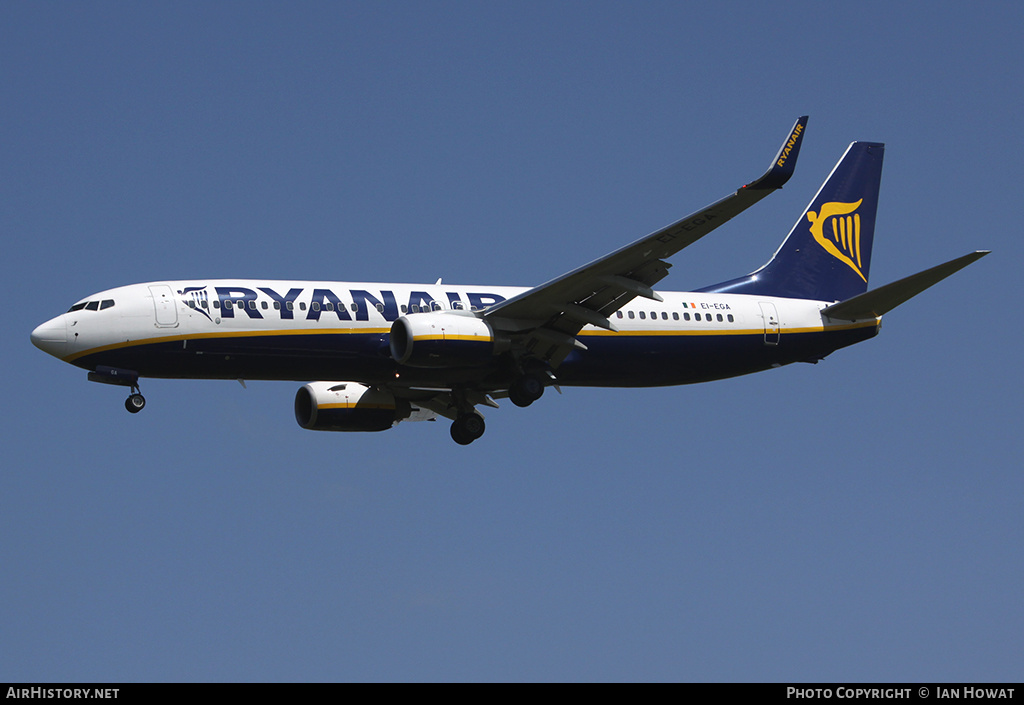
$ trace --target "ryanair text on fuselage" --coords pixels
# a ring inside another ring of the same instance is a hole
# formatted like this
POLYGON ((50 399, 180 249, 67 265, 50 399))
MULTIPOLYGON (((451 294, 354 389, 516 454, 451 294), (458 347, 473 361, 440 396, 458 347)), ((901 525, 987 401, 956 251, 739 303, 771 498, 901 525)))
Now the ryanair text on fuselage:
MULTIPOLYGON (((387 321, 393 322, 406 312, 428 312, 442 309, 474 311, 482 310, 505 300, 503 296, 487 292, 467 292, 464 300, 458 291, 445 291, 447 306, 443 306, 428 291, 412 291, 400 311, 395 293, 390 290, 379 290, 374 293, 363 289, 348 289, 349 299, 344 301, 332 288, 313 288, 308 296, 304 296, 305 288, 293 287, 283 294, 270 287, 256 287, 274 303, 265 309, 257 304, 260 300, 256 289, 240 286, 214 286, 215 296, 211 307, 223 318, 234 318, 238 312, 254 319, 264 319, 264 312, 272 311, 283 320, 293 320, 296 313, 307 320, 320 320, 323 314, 335 314, 340 321, 369 321, 371 308, 387 321)), ((211 317, 209 298, 203 295, 207 287, 190 287, 177 291, 188 307, 211 317)))

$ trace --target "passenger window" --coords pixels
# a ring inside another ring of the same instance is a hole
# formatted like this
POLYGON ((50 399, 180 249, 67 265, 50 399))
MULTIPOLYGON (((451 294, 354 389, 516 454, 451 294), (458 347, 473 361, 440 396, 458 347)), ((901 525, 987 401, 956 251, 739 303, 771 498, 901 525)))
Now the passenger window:
POLYGON ((187 300, 187 306, 192 309, 196 309, 196 305, 193 300, 189 300, 188 302, 187 300))
POLYGON ((384 304, 378 302, 375 306, 378 312, 383 313, 384 311, 384 304))
POLYGON ((311 307, 313 311, 319 311, 320 309, 320 303, 318 302, 312 302, 311 307))
POLYGON ((408 312, 408 308, 407 305, 403 304, 402 304, 400 308, 402 313, 404 314, 408 312))
MULTIPOLYGON (((331 302, 326 302, 324 305, 324 309, 327 311, 333 311, 334 309, 334 304, 331 302)), ((318 310, 316 308, 319 304, 314 304, 314 310, 318 310)))
POLYGON ((716 317, 718 322, 722 322, 723 321, 723 317, 722 314, 717 314, 717 316, 716 317))
POLYGON ((697 313, 695 313, 694 316, 695 320, 698 321, 702 320, 701 318, 701 314, 697 313))
POLYGON ((354 301, 350 306, 351 310, 354 312, 358 312, 358 306, 354 301))
POLYGON ((647 312, 641 311, 639 313, 639 318, 642 320, 646 320, 646 313, 647 312))
POLYGON ((673 312, 672 314, 673 320, 678 321, 680 317, 678 312, 673 312))
POLYGON ((418 313, 420 309, 419 305, 412 305, 411 308, 411 312, 414 313, 418 313))
POLYGON ((209 305, 208 301, 204 299, 204 300, 201 301, 201 307, 205 309, 209 309, 209 305))
POLYGON ((664 320, 668 320, 668 313, 666 312, 662 312, 662 319, 664 320))
POLYGON ((100 305, 100 310, 104 310, 114 306, 114 301, 109 299, 107 300, 103 300, 100 305))
POLYGON ((734 318, 732 314, 728 314, 727 316, 728 322, 734 322, 734 318))
POLYGON ((623 314, 621 310, 619 311, 617 311, 616 314, 617 318, 623 318, 623 314))
POLYGON ((224 302, 224 306, 225 310, 231 310, 233 307, 233 302, 230 300, 225 300, 224 302))
POLYGON ((633 311, 628 311, 628 318, 630 319, 634 319, 635 315, 633 311))
POLYGON ((294 310, 294 302, 290 301, 286 301, 286 306, 287 310, 291 311, 294 310))
POLYGON ((279 301, 274 301, 274 309, 276 310, 280 310, 281 308, 281 302, 279 301))
POLYGON ((220 309, 221 305, 219 300, 215 300, 214 299, 213 304, 214 309, 220 309))
POLYGON ((651 319, 653 320, 657 320, 658 317, 657 312, 653 312, 652 310, 651 315, 651 319))
POLYGON ((263 310, 267 310, 269 308, 268 303, 267 301, 262 301, 261 304, 261 306, 263 310))
POLYGON ((683 317, 684 315, 684 320, 689 321, 691 318, 690 313, 686 312, 684 312, 683 317))
POLYGON ((300 302, 299 305, 299 307, 301 311, 305 311, 306 309, 306 303, 304 302, 300 302))
POLYGON ((255 300, 249 300, 248 304, 248 308, 251 310, 255 310, 257 308, 255 300))

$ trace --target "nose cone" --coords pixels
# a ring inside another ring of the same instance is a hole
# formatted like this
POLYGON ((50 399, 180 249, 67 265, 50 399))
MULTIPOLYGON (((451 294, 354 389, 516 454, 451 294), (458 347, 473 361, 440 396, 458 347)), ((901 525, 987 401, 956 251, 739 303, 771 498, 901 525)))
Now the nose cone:
POLYGON ((48 321, 35 328, 30 335, 32 343, 40 349, 49 354, 59 357, 67 350, 67 325, 63 315, 48 321))

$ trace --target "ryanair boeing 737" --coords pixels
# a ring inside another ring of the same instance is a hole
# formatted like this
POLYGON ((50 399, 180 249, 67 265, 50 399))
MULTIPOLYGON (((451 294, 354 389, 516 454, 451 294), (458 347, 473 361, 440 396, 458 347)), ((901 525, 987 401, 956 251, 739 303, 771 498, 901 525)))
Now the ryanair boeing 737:
POLYGON ((689 384, 741 375, 801 361, 816 362, 834 351, 877 335, 883 314, 984 255, 980 250, 869 292, 868 281, 884 147, 882 143, 852 142, 772 259, 750 275, 688 292, 655 291, 671 265, 665 260, 783 186, 793 174, 808 118, 799 118, 767 171, 758 179, 704 209, 597 260, 534 288, 303 281, 195 280, 153 282, 116 288, 89 296, 31 332, 31 341, 45 352, 88 371, 88 380, 131 388, 125 407, 134 414, 146 405, 138 384, 141 377, 304 381, 294 401, 295 417, 302 428, 329 431, 381 431, 403 421, 451 418, 451 437, 467 445, 484 434, 484 419, 477 409, 504 398, 523 408, 538 400, 547 387, 576 386, 634 387, 689 384))

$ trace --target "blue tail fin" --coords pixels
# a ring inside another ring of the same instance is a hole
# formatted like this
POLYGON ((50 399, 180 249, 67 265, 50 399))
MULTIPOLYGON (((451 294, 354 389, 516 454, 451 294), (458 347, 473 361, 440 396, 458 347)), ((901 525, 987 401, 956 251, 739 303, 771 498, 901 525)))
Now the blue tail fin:
POLYGON ((881 143, 853 142, 847 150, 770 262, 750 275, 698 290, 706 292, 746 294, 831 301, 843 301, 866 291, 870 264, 884 147, 881 143))

